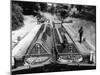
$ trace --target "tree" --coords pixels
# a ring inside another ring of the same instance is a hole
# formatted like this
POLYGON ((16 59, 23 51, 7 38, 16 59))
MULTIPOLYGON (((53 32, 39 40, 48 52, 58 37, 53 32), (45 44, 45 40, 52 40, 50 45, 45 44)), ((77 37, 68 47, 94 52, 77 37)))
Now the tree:
POLYGON ((11 17, 12 23, 12 30, 14 30, 18 29, 23 26, 23 20, 24 20, 22 12, 23 10, 18 4, 12 3, 12 11, 11 9, 12 13, 11 15, 12 19, 11 17))
POLYGON ((69 5, 59 4, 57 4, 56 8, 57 12, 57 16, 59 16, 59 19, 63 20, 67 17, 69 16, 69 9, 70 11, 69 7, 70 9, 69 5))

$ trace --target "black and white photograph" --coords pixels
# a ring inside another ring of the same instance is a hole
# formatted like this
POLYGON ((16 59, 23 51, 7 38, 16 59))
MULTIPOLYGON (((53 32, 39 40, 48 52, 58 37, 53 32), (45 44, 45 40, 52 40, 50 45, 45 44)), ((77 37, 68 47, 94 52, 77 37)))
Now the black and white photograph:
POLYGON ((11 73, 12 75, 21 74, 28 74, 43 73, 71 71, 88 70, 92 70, 96 69, 96 6, 94 5, 72 4, 68 3, 44 2, 35 1, 11 0, 11 15, 10 13, 11 20, 11 24, 10 28, 11 32, 10 31, 11 37, 10 35, 11 41, 11 66, 11 73))

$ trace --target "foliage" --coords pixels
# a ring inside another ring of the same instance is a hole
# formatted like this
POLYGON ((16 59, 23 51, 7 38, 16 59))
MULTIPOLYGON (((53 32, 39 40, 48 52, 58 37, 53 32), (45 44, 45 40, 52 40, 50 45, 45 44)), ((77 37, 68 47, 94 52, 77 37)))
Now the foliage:
POLYGON ((16 1, 16 3, 17 3, 22 7, 24 12, 22 13, 25 15, 26 15, 40 16, 40 11, 43 12, 47 12, 52 14, 53 15, 57 15, 60 20, 62 20, 68 17, 68 16, 78 18, 86 19, 87 20, 96 21, 96 6, 82 5, 67 4, 53 3, 49 3, 43 2, 45 3, 41 2, 24 2, 16 1))
POLYGON ((95 23, 96 19, 96 6, 92 6, 82 5, 75 5, 76 10, 77 9, 76 13, 78 10, 78 13, 76 14, 72 14, 73 17, 80 18, 87 20, 94 21, 95 23))
POLYGON ((23 18, 24 20, 22 12, 23 11, 21 7, 17 4, 13 3, 12 6, 12 12, 11 16, 12 24, 12 30, 14 30, 18 29, 23 26, 23 18))

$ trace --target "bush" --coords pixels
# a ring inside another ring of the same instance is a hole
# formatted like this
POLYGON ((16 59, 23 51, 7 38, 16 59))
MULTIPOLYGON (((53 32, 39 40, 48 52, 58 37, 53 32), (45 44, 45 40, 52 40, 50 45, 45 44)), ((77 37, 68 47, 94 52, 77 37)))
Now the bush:
POLYGON ((14 3, 13 2, 12 7, 11 19, 12 21, 12 28, 10 29, 14 30, 18 29, 23 26, 23 20, 24 20, 22 12, 23 11, 21 7, 18 5, 14 3))

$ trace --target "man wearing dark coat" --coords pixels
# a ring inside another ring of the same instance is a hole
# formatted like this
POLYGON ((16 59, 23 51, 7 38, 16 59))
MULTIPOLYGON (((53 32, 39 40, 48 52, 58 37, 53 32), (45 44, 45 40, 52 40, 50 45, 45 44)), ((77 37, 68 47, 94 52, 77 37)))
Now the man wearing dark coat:
POLYGON ((81 25, 81 27, 78 32, 79 32, 79 39, 80 37, 79 42, 82 43, 83 31, 83 27, 81 25))

